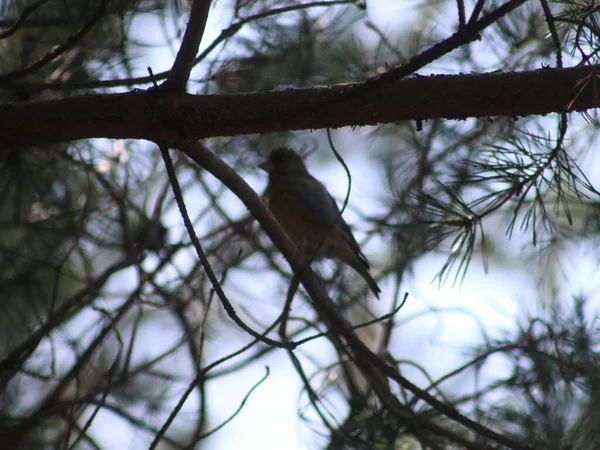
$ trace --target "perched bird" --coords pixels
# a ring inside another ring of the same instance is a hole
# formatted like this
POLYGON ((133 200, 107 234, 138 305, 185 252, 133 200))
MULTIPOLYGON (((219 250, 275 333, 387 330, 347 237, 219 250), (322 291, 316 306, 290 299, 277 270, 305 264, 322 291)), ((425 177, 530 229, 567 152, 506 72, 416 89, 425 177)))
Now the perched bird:
POLYGON ((342 217, 335 201, 328 192, 323 184, 310 175, 301 157, 291 149, 283 147, 273 150, 266 161, 258 166, 270 175, 267 190, 268 204, 273 214, 286 232, 304 254, 310 257, 314 255, 317 248, 321 246, 316 256, 340 260, 351 267, 363 277, 374 294, 379 297, 380 290, 369 272, 369 264, 362 252, 349 227, 342 217))

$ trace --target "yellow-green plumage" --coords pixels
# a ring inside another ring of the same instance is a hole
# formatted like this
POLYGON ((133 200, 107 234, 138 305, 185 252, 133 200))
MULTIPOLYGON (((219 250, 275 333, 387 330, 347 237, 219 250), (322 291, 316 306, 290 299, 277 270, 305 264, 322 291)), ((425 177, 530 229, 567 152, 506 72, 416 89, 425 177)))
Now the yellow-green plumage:
POLYGON ((271 152, 267 161, 259 166, 269 174, 267 193, 270 209, 292 240, 308 255, 312 255, 319 244, 323 241, 318 256, 340 260, 353 268, 363 277, 375 295, 379 295, 380 290, 369 272, 369 265, 350 229, 340 214, 339 208, 322 183, 310 175, 301 157, 289 148, 279 148, 271 152))

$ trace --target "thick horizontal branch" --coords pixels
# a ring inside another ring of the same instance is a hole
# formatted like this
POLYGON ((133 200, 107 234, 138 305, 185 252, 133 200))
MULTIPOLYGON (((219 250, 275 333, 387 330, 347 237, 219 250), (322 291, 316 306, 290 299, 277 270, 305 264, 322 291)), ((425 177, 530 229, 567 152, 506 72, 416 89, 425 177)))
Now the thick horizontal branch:
POLYGON ((437 118, 456 119, 498 116, 514 117, 584 110, 597 107, 600 101, 595 88, 599 66, 567 69, 543 69, 525 72, 458 75, 434 75, 401 80, 346 100, 343 94, 352 84, 230 95, 192 95, 156 90, 104 95, 89 95, 64 99, 24 104, 9 104, 0 106, 0 148, 4 149, 69 141, 88 138, 127 138, 166 142, 182 138, 191 139, 293 130, 362 126, 413 120, 424 120, 437 118))

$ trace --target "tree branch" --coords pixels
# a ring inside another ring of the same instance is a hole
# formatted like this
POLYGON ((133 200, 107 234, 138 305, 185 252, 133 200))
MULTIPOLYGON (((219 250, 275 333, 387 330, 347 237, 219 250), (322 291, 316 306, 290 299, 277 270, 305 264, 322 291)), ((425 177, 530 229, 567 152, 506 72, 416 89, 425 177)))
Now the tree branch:
POLYGON ((21 70, 4 74, 0 74, 0 83, 6 83, 9 81, 14 80, 35 72, 58 57, 63 54, 69 49, 82 40, 100 20, 104 14, 106 9, 106 2, 102 2, 95 12, 84 24, 79 30, 67 38, 64 43, 55 47, 38 60, 21 70))
POLYGON ((580 111, 600 106, 600 100, 595 93, 600 66, 587 66, 567 69, 541 69, 532 71, 467 75, 436 75, 399 80, 344 102, 330 102, 332 98, 357 83, 266 92, 229 95, 195 95, 155 91, 93 96, 89 95, 65 99, 19 104, 8 104, 0 107, 0 123, 7 125, 0 128, 0 149, 39 145, 98 137, 144 139, 156 142, 168 142, 184 137, 191 140, 217 136, 230 136, 291 130, 334 128, 346 126, 360 126, 439 118, 463 120, 472 117, 506 116, 511 117, 580 111), (297 115, 286 116, 286 111, 302 109, 297 115), (592 82, 582 84, 580 80, 587 79, 592 82))
POLYGON ((167 79, 162 87, 166 89, 184 91, 191 72, 194 66, 200 43, 205 30, 206 24, 211 3, 211 0, 194 0, 190 12, 190 18, 185 31, 180 48, 167 79))
MULTIPOLYGON (((386 363, 368 349, 356 335, 349 324, 341 315, 337 306, 331 301, 322 285, 313 274, 312 269, 304 267, 304 261, 299 251, 282 229, 260 198, 235 171, 225 164, 202 144, 197 143, 181 149, 192 159, 222 182, 242 201, 289 263, 295 275, 301 273, 301 282, 311 299, 317 311, 334 335, 339 336, 340 341, 357 365, 384 406, 409 426, 425 429, 441 435, 447 435, 451 432, 427 420, 424 420, 407 408, 402 406, 390 389, 388 381, 389 377, 452 420, 482 436, 513 449, 523 449, 527 447, 482 425, 478 424, 419 388, 400 375, 396 368, 386 363)), ((477 448, 475 444, 464 440, 463 445, 472 448, 477 448)))

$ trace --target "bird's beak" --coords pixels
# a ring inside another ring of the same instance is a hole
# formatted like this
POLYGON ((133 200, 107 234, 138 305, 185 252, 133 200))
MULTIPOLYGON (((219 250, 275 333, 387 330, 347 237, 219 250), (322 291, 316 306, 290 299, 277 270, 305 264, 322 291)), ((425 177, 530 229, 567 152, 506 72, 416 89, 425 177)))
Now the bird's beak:
POLYGON ((258 167, 268 173, 272 171, 274 167, 273 166, 272 162, 267 160, 267 161, 264 162, 258 165, 258 167))

